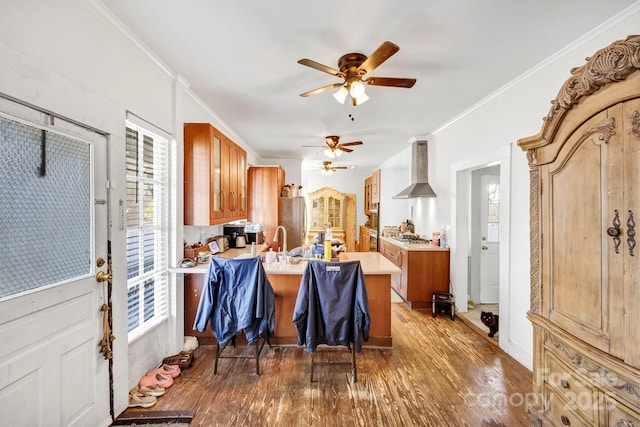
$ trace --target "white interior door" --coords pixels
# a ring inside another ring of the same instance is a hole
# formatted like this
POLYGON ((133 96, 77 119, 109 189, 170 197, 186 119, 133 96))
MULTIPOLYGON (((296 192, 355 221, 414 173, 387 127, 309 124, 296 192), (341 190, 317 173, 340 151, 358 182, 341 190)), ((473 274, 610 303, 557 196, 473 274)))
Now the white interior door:
POLYGON ((482 175, 481 180, 481 196, 480 211, 481 215, 480 222, 481 227, 480 270, 480 303, 489 304, 499 303, 499 252, 500 240, 499 242, 500 218, 499 214, 500 208, 500 190, 499 175, 482 175))
POLYGON ((100 351, 99 343, 103 335, 101 305, 106 302, 106 283, 96 282, 96 271, 106 271, 108 266, 97 267, 96 259, 107 259, 107 211, 106 176, 107 154, 105 137, 43 114, 32 112, 33 120, 22 121, 13 117, 0 117, 0 221, 0 324, 0 423, 15 426, 105 426, 110 424, 109 373, 108 362, 100 351))

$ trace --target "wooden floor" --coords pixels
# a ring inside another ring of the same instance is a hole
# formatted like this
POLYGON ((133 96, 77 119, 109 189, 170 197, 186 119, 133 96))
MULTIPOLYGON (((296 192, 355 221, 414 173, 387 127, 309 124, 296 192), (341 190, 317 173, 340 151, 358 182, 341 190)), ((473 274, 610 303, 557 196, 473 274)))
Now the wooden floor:
MULTIPOLYGON (((424 426, 451 427, 526 426, 531 424, 526 412, 525 402, 532 385, 532 373, 459 320, 452 321, 445 314, 433 319, 429 313, 407 309, 405 304, 392 304, 392 319, 393 349, 365 349, 357 356, 358 382, 352 384, 349 366, 316 367, 315 382, 310 382, 310 355, 301 347, 265 347, 260 361, 261 375, 256 377, 253 361, 228 359, 220 361, 218 376, 212 374, 213 347, 201 347, 196 350, 194 365, 185 371, 149 411, 195 409, 192 426, 424 426)), ((129 415, 146 409, 132 408, 124 412, 129 415)))

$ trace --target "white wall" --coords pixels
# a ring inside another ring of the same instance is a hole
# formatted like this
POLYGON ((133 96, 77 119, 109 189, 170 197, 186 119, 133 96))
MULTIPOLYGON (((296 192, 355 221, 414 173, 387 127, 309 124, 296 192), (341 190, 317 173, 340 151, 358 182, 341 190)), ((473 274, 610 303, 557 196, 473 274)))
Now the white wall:
MULTIPOLYGON (((436 198, 408 199, 405 216, 413 206, 417 233, 429 235, 432 230, 438 230, 441 224, 453 224, 452 214, 455 210, 455 189, 452 190, 451 177, 452 165, 501 147, 512 145, 509 182, 511 186, 510 203, 509 256, 510 262, 506 295, 509 311, 505 316, 509 323, 509 337, 501 337, 500 346, 525 366, 532 367, 532 328, 525 315, 529 307, 529 185, 528 165, 524 153, 515 144, 517 140, 537 133, 542 125, 542 119, 548 112, 550 105, 564 81, 570 76, 569 69, 585 64, 585 58, 614 41, 637 33, 640 26, 640 4, 636 4, 625 16, 620 15, 604 24, 528 72, 516 79, 431 134, 414 136, 419 140, 427 139, 429 143, 429 182, 437 194, 436 198)), ((410 146, 405 150, 383 164, 382 172, 410 167, 410 146)), ((398 214, 393 219, 383 215, 383 226, 392 221, 402 221, 403 217, 398 214)), ((398 202, 389 200, 385 194, 381 207, 398 202)), ((409 175, 406 181, 398 186, 398 192, 409 184, 409 175)), ((465 276, 454 279, 460 281, 467 282, 465 276)), ((452 260, 455 251, 452 246, 452 260)))

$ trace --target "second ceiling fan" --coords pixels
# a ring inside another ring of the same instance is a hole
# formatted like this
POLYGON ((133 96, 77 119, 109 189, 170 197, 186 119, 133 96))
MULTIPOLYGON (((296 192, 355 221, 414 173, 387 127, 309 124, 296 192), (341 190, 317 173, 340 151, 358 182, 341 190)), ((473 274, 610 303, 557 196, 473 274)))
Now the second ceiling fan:
POLYGON ((341 87, 333 96, 340 102, 344 103, 347 95, 350 95, 354 106, 361 104, 369 99, 365 92, 364 84, 368 85, 412 88, 417 79, 411 78, 379 77, 369 77, 363 80, 364 76, 371 72, 390 57, 399 51, 399 47, 390 41, 386 41, 368 57, 359 53, 349 53, 340 57, 338 64, 339 70, 324 65, 309 59, 299 59, 299 63, 335 76, 345 80, 341 83, 336 83, 325 86, 300 94, 303 98, 335 88, 341 87))
MULTIPOLYGON (((341 156, 343 152, 351 153, 353 150, 345 147, 360 145, 364 143, 361 141, 355 141, 343 143, 339 143, 340 137, 335 135, 330 135, 325 137, 326 146, 319 152, 330 158, 335 158, 341 156)), ((318 146, 308 146, 311 147, 320 147, 318 146)))
POLYGON ((333 166, 331 161, 323 161, 323 165, 321 170, 320 172, 324 175, 331 175, 339 169, 348 169, 348 167, 344 166, 333 166))

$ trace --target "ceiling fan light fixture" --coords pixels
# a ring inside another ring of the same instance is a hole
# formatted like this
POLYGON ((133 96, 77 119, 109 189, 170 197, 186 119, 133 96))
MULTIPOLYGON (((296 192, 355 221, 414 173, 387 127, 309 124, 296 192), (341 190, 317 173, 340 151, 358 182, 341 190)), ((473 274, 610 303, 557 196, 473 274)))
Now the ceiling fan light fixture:
POLYGON ((333 158, 337 157, 339 154, 334 150, 330 148, 326 148, 323 153, 326 157, 333 158))
POLYGON ((343 85, 340 89, 333 94, 334 97, 339 103, 344 104, 346 98, 349 93, 349 92, 343 85))
POLYGON ((332 175, 335 172, 331 169, 323 169, 322 171, 321 169, 321 174, 325 175, 326 176, 332 175))
POLYGON ((369 97, 364 93, 358 97, 355 98, 355 105, 360 105, 369 100, 369 97))
POLYGON ((357 99, 359 97, 365 94, 365 88, 363 84, 358 81, 355 81, 351 83, 350 87, 349 92, 352 97, 357 99))

